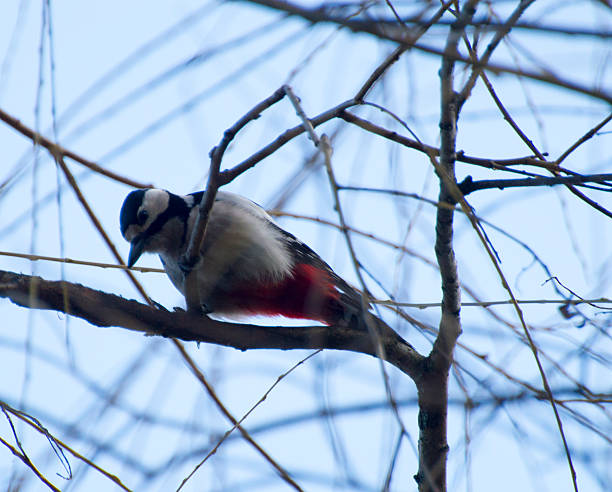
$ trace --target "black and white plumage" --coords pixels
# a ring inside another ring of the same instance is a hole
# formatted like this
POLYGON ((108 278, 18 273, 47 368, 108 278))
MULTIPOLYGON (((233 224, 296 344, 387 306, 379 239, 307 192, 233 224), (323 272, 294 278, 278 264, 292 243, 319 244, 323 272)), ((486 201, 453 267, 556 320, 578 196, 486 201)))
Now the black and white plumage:
MULTIPOLYGON (((281 229, 261 207, 240 195, 219 191, 216 196, 201 249, 201 258, 195 267, 201 305, 208 312, 223 315, 258 314, 318 320, 330 324, 360 316, 362 308, 361 295, 336 274, 317 254, 291 234, 281 229)), ((126 198, 121 209, 120 218, 121 234, 131 244, 128 266, 133 266, 144 251, 159 254, 165 270, 175 287, 185 295, 185 275, 178 262, 185 252, 198 212, 198 206, 203 196, 203 191, 181 196, 159 189, 144 189, 131 192, 126 198)))

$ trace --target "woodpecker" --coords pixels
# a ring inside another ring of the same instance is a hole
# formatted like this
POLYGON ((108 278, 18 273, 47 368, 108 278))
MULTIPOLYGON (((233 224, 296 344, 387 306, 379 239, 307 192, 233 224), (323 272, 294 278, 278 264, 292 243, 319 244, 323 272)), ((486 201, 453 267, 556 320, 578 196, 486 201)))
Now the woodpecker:
MULTIPOLYGON (((311 249, 293 235, 279 227, 263 208, 246 198, 233 193, 219 191, 214 202, 200 252, 200 259, 192 273, 197 275, 198 296, 204 312, 225 316, 246 315, 263 315, 316 320, 329 325, 362 319, 362 295, 341 278, 311 249)), ((139 189, 128 194, 121 208, 120 225, 122 235, 131 244, 127 266, 132 267, 144 252, 158 253, 166 273, 176 288, 185 296, 185 273, 180 264, 180 258, 185 253, 204 193, 203 191, 182 196, 160 189, 139 189)))

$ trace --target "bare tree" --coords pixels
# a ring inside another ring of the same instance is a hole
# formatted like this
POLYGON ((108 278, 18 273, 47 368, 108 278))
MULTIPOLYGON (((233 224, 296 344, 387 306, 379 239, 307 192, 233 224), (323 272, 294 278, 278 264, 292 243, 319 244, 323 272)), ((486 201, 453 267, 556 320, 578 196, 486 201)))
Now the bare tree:
POLYGON ((0 189, 0 255, 7 261, 0 271, 0 293, 7 322, 0 333, 6 377, 0 395, 5 424, 0 433, 7 490, 116 488, 134 490, 448 490, 513 489, 530 484, 534 489, 605 490, 610 479, 612 377, 609 305, 611 188, 609 123, 612 118, 609 68, 612 8, 608 2, 444 2, 309 4, 260 0, 200 6, 119 60, 115 58, 71 104, 58 103, 68 67, 81 61, 60 56, 74 47, 68 28, 58 31, 73 15, 46 0, 41 5, 34 117, 11 108, 12 84, 21 70, 19 37, 29 33, 24 1, 5 53, 0 83, 0 132, 17 164, 4 172, 0 189), (215 319, 193 313, 194 299, 186 298, 187 311, 159 309, 180 301, 157 267, 126 269, 115 218, 127 187, 153 186, 207 188, 185 262, 195 263, 216 191, 225 186, 262 201, 282 223, 302 236, 359 289, 384 323, 371 318, 368 332, 357 326, 268 325, 215 319), (176 83, 182 88, 173 98, 163 93, 176 83), (131 68, 140 64, 143 73, 132 79, 131 68), (26 259, 32 264, 30 273, 20 273, 26 259), (198 42, 184 42, 186 32, 198 42))

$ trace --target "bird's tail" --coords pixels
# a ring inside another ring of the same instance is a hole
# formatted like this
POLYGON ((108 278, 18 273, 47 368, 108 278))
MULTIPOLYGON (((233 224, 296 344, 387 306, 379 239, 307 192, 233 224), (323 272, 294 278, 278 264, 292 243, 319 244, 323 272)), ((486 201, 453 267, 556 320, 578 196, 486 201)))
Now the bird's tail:
POLYGON ((367 331, 378 337, 390 339, 394 340, 403 344, 409 344, 392 328, 388 324, 368 310, 371 306, 369 303, 364 305, 360 298, 358 301, 355 296, 342 293, 339 298, 331 300, 328 304, 326 322, 333 325, 345 326, 362 331, 367 331))

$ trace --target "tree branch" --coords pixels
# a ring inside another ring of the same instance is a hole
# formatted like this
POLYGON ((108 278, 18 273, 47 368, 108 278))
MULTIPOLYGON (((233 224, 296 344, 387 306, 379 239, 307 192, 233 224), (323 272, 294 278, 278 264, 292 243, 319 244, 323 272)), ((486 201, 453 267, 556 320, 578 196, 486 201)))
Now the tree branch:
POLYGON ((136 188, 151 188, 152 184, 144 184, 114 173, 90 161, 52 141, 23 124, 20 120, 0 109, 0 120, 4 122, 15 130, 31 140, 35 144, 39 145, 47 149, 51 153, 54 158, 60 157, 67 157, 79 163, 97 173, 105 176, 114 180, 136 188))
MULTIPOLYGON (((156 309, 138 302, 69 282, 50 281, 37 277, 0 270, 0 297, 8 298, 14 303, 23 307, 58 311, 80 318, 95 326, 104 327, 116 326, 135 331, 183 340, 217 344, 242 350, 255 349, 330 349, 351 351, 376 356, 376 347, 367 331, 344 326, 271 327, 218 321, 202 316, 195 316, 187 312, 173 312, 156 309)), ((422 356, 393 331, 381 333, 381 342, 385 349, 386 360, 413 379, 417 379, 421 371, 422 356)))
MULTIPOLYGON (((420 492, 446 492, 446 465, 448 452, 447 433, 448 391, 448 377, 454 349, 461 331, 460 312, 460 286, 453 244, 453 230, 454 208, 439 207, 437 211, 435 252, 440 270, 442 293, 442 305, 439 331, 427 360, 428 368, 421 380, 417 382, 419 406, 419 470, 416 478, 420 492)), ((457 118, 460 110, 458 96, 454 89, 454 66, 460 40, 466 25, 473 18, 478 0, 470 0, 464 4, 449 32, 440 71, 441 109, 440 124, 440 162, 430 155, 440 182, 439 202, 454 205, 459 199, 455 173, 457 118)))
POLYGON ((192 270, 200 256, 200 250, 206 232, 206 228, 219 186, 224 183, 219 179, 222 158, 227 148, 238 132, 250 122, 260 117, 261 112, 275 104, 285 96, 285 87, 280 87, 272 95, 259 103, 243 116, 230 128, 225 131, 219 145, 213 148, 210 153, 211 162, 209 170, 208 180, 204 196, 199 207, 199 212, 191 234, 190 235, 187 249, 180 262, 187 272, 185 281, 186 285, 185 292, 187 307, 190 311, 197 312, 201 311, 200 300, 197 284, 197 277, 192 270))
MULTIPOLYGON (((439 148, 408 138, 393 131, 380 126, 346 111, 342 111, 337 116, 342 119, 363 129, 371 133, 375 134, 404 146, 435 157, 439 156, 439 148)), ((513 166, 526 165, 534 166, 550 170, 558 170, 564 172, 568 171, 555 165, 555 164, 532 157, 522 157, 501 159, 485 158, 467 155, 462 151, 457 151, 455 157, 456 161, 472 164, 485 168, 498 170, 513 166)))
MULTIPOLYGON (((303 124, 300 124, 287 130, 280 135, 273 141, 240 163, 231 168, 220 172, 219 177, 220 183, 224 185, 230 182, 242 173, 256 165, 259 162, 273 153, 294 138, 306 131, 303 124)), ((315 128, 324 123, 341 115, 343 111, 353 106, 359 105, 359 102, 354 99, 349 99, 326 111, 316 116, 309 119, 310 124, 315 128)))
MULTIPOLYGON (((534 22, 526 20, 515 23, 514 29, 518 29, 541 35, 555 34, 561 36, 582 36, 606 40, 612 38, 612 31, 603 26, 599 29, 580 26, 568 26, 549 24, 544 24, 540 21, 534 22)), ((383 28, 390 31, 399 32, 398 22, 408 27, 419 28, 428 27, 429 21, 424 20, 420 11, 417 15, 397 17, 393 16, 376 16, 368 12, 368 17, 354 17, 350 18, 352 30, 369 32, 371 30, 383 28)), ((353 16, 355 3, 344 4, 335 3, 323 4, 314 10, 335 19, 343 18, 347 20, 349 16, 353 16)), ((504 23, 488 17, 484 17, 470 21, 466 26, 476 28, 483 32, 497 31, 504 28, 504 23)), ((441 19, 435 24, 446 28, 452 23, 452 19, 441 19)), ((598 0, 604 2, 607 0, 598 0)))
MULTIPOLYGON (((398 29, 397 25, 380 24, 370 21, 366 23, 345 15, 335 15, 322 8, 308 8, 283 0, 244 0, 249 3, 265 7, 304 19, 312 23, 330 23, 343 26, 354 32, 368 33, 378 38, 392 41, 402 45, 407 44, 405 29, 398 29)), ((582 94, 607 102, 612 104, 612 93, 598 88, 585 86, 577 82, 567 80, 552 74, 521 70, 505 65, 476 62, 467 57, 462 56, 457 52, 450 54, 437 47, 416 43, 410 44, 408 39, 410 47, 431 55, 442 57, 500 74, 512 74, 564 88, 582 94)))
POLYGON ((483 71, 484 66, 489 62, 494 51, 504 37, 508 35, 510 31, 516 24, 518 20, 524 12, 535 0, 521 0, 519 4, 507 20, 496 32, 493 38, 489 43, 485 51, 479 61, 474 51, 470 53, 475 63, 479 63, 478 65, 474 65, 469 79, 464 86, 458 98, 458 103, 459 111, 467 100, 473 89, 479 76, 483 71))
POLYGON ((592 175, 561 176, 549 177, 540 177, 517 179, 479 180, 474 182, 472 177, 468 176, 458 185, 463 195, 467 195, 475 191, 496 188, 502 190, 506 188, 517 187, 551 186, 556 185, 574 185, 588 183, 606 183, 612 180, 612 174, 596 174, 592 175))

